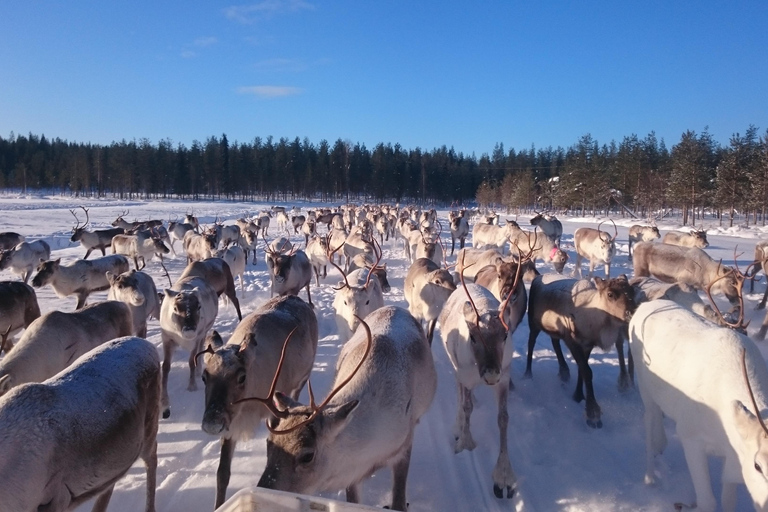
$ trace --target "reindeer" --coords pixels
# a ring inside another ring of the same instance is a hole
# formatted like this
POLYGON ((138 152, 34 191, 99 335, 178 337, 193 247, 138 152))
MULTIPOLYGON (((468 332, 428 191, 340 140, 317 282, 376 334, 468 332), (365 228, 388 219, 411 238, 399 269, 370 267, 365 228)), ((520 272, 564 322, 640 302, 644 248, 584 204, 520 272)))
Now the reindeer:
POLYGON ((269 408, 258 403, 241 401, 245 397, 267 394, 271 385, 296 401, 312 369, 318 342, 318 324, 312 309, 300 298, 290 295, 271 299, 245 318, 237 327, 226 345, 215 330, 208 338, 202 377, 205 387, 205 409, 201 428, 208 434, 221 436, 221 454, 217 476, 215 508, 220 507, 225 500, 230 474, 231 463, 238 440, 249 438, 261 422, 271 416, 269 408), (280 361, 284 362, 279 380, 272 382, 280 361))
POLYGON ((666 244, 675 245, 683 247, 693 247, 703 249, 709 246, 706 230, 690 230, 689 234, 678 231, 671 231, 665 234, 662 241, 666 244))
POLYGON ((628 251, 631 258, 632 254, 632 244, 640 242, 651 242, 660 238, 660 233, 658 227, 654 225, 650 226, 642 225, 634 225, 629 228, 628 241, 629 247, 628 251))
MULTIPOLYGON (((658 300, 640 305, 629 324, 630 348, 642 361, 636 372, 641 396, 645 407, 644 420, 646 435, 646 485, 657 482, 654 460, 655 455, 662 453, 667 444, 663 416, 671 418, 676 424, 695 491, 697 510, 713 511, 718 507, 711 486, 707 459, 709 455, 724 457, 722 480, 722 511, 731 512, 736 511, 736 485, 745 482, 756 510, 765 510, 768 504, 768 446, 764 441, 768 436, 768 429, 760 415, 768 404, 768 372, 764 357, 748 337, 734 330, 717 326, 672 301, 658 300)), ((731 327, 744 329, 743 317, 731 327)))
POLYGON ((28 284, 14 281, 1 281, 0 286, 0 333, 4 333, 3 341, 0 345, 0 353, 4 352, 7 354, 13 347, 13 343, 8 339, 21 329, 26 328, 35 320, 40 317, 40 310, 34 290, 28 284))
MULTIPOLYGON (((382 250, 374 238, 370 244, 371 250, 357 254, 353 257, 349 264, 350 274, 358 269, 367 269, 377 277, 381 286, 382 292, 386 293, 390 292, 391 287, 388 281, 386 263, 380 264, 382 257, 382 250)), ((329 242, 328 247, 333 245, 329 242)))
POLYGON ((444 249, 442 245, 441 234, 441 230, 434 235, 426 236, 421 232, 420 235, 415 246, 411 246, 411 251, 413 259, 427 258, 439 265, 444 261, 444 249))
POLYGON ((703 291, 711 282, 716 282, 712 292, 724 294, 732 304, 737 304, 739 295, 739 283, 733 269, 715 261, 703 250, 696 248, 689 248, 665 244, 656 244, 648 242, 638 242, 633 253, 633 260, 634 274, 639 277, 653 276, 664 282, 673 283, 682 283, 703 291))
POLYGON ((317 236, 317 228, 316 221, 312 219, 309 219, 301 225, 301 230, 305 237, 305 244, 308 244, 310 236, 311 237, 317 236))
POLYGON ((294 229, 294 234, 298 234, 300 229, 302 229, 303 226, 307 218, 303 215, 296 215, 291 217, 291 223, 294 229))
POLYGON ((310 286, 312 274, 312 267, 308 258, 304 251, 294 249, 290 254, 283 254, 273 251, 267 247, 267 265, 270 273, 271 283, 271 298, 276 294, 281 296, 289 294, 293 295, 297 295, 302 288, 305 288, 308 296, 308 303, 312 305, 310 290, 310 286))
POLYGON ((428 344, 432 345, 435 325, 445 303, 456 288, 451 275, 447 269, 443 269, 431 260, 427 258, 419 258, 409 267, 404 286, 404 295, 409 311, 417 321, 427 323, 426 333, 428 344))
POLYGON ((517 248, 521 251, 528 253, 531 257, 530 261, 541 260, 547 263, 552 263, 553 267, 557 273, 562 273, 565 266, 568 260, 568 254, 556 245, 555 241, 548 236, 540 236, 536 228, 531 232, 517 227, 512 229, 509 239, 510 245, 517 248))
POLYGON ((138 229, 150 229, 154 227, 162 226, 162 220, 156 220, 127 222, 123 218, 128 215, 129 211, 125 211, 118 216, 115 221, 112 222, 112 226, 121 228, 126 231, 130 231, 138 229))
POLYGON ((241 228, 242 235, 238 245, 245 251, 246 261, 247 264, 248 256, 252 250, 252 264, 255 265, 257 264, 257 256, 258 234, 252 231, 248 230, 243 231, 241 228))
POLYGON ((206 335, 212 326, 218 313, 218 301, 216 292, 202 277, 182 277, 169 289, 164 289, 164 298, 161 303, 160 320, 161 336, 164 355, 162 366, 162 397, 161 402, 163 419, 170 417, 170 406, 167 388, 168 377, 175 348, 179 345, 190 353, 189 362, 190 373, 187 391, 195 391, 197 387, 195 377, 196 370, 195 357, 201 350, 206 335))
POLYGON ((264 237, 268 236, 268 230, 270 222, 271 216, 272 216, 270 212, 263 211, 259 215, 257 219, 257 230, 261 231, 261 235, 264 237))
MULTIPOLYGON (((457 259, 456 272, 463 273, 465 278, 474 281, 481 270, 485 270, 489 266, 493 267, 495 273, 496 267, 504 263, 518 263, 518 255, 503 256, 497 249, 479 249, 465 248, 459 251, 457 259)), ((527 260, 522 263, 521 275, 525 282, 531 282, 540 273, 536 270, 534 260, 527 260)))
POLYGON ((25 241, 25 237, 24 236, 14 232, 2 232, 0 235, 0 251, 10 250, 14 248, 19 244, 25 241))
POLYGON ((228 265, 233 278, 234 280, 234 276, 239 276, 241 294, 245 295, 244 282, 244 274, 247 261, 247 256, 244 250, 238 246, 232 246, 228 248, 219 250, 215 256, 225 261, 228 265))
POLYGON ((239 320, 242 320, 241 312, 238 297, 237 299, 233 275, 229 264, 221 258, 216 257, 188 264, 179 278, 179 280, 196 277, 203 279, 216 293, 217 298, 224 294, 229 301, 231 301, 235 309, 239 320))
POLYGON ((188 263, 199 261, 212 257, 217 248, 216 234, 206 233, 199 235, 189 230, 184 236, 183 243, 187 257, 188 263))
POLYGON ((710 305, 704 303, 699 294, 693 287, 683 283, 666 283, 653 277, 634 277, 628 281, 635 291, 635 302, 639 304, 650 301, 662 299, 667 300, 671 300, 702 317, 710 321, 719 325, 725 325, 717 314, 710 305))
POLYGON ((112 248, 113 254, 120 254, 129 257, 134 261, 135 269, 140 270, 146 267, 146 260, 151 258, 156 255, 162 259, 162 254, 167 254, 171 251, 164 243, 160 237, 153 233, 147 232, 141 232, 134 235, 115 235, 112 242, 112 248), (138 264, 141 260, 141 265, 138 264))
POLYGON ((89 295, 94 292, 107 290, 110 285, 106 277, 108 271, 114 274, 121 274, 129 270, 128 260, 123 255, 110 255, 92 260, 78 260, 69 265, 61 265, 61 258, 41 262, 38 267, 38 272, 33 279, 32 284, 36 289, 50 284, 57 296, 63 298, 74 294, 77 299, 76 310, 84 306, 89 295))
POLYGON ((176 255, 174 245, 177 240, 182 242, 183 246, 185 236, 187 232, 195 232, 195 227, 192 223, 169 222, 168 232, 169 234, 169 246, 175 258, 176 255))
POLYGON ((373 254, 372 237, 364 234, 363 230, 359 227, 352 231, 345 239, 343 246, 343 253, 345 257, 345 272, 349 273, 351 260, 358 254, 363 253, 368 253, 373 254))
POLYGON ((283 231, 290 233, 288 228, 289 220, 287 213, 283 210, 284 211, 277 211, 276 218, 278 230, 283 231))
POLYGON ((500 441, 500 449, 496 465, 492 474, 494 495, 498 498, 512 498, 517 484, 517 479, 510 462, 507 445, 507 428, 508 424, 507 401, 510 384, 510 366, 514 351, 514 345, 505 341, 523 318, 514 318, 507 307, 514 294, 510 293, 504 303, 500 303, 487 289, 475 284, 466 285, 463 274, 459 274, 463 289, 454 291, 445 304, 439 318, 444 346, 455 372, 459 395, 459 401, 454 429, 454 451, 473 450, 476 446, 469 427, 473 407, 472 390, 479 385, 485 384, 493 387, 497 398, 500 441))
POLYGON ((157 438, 159 406, 159 362, 156 348, 148 341, 138 338, 121 338, 109 342, 77 360, 70 368, 41 384, 22 386, 0 399, 0 501, 4 510, 13 511, 47 510, 56 511, 73 510, 81 504, 95 497, 94 511, 106 511, 115 483, 141 458, 146 465, 147 485, 145 512, 154 512, 157 459, 157 438))
POLYGON ((562 224, 555 216, 542 213, 536 211, 536 215, 530 220, 530 224, 538 228, 558 246, 561 244, 561 240, 563 229, 562 224))
POLYGON ((613 237, 608 233, 604 231, 600 231, 600 227, 605 221, 599 223, 597 229, 585 227, 578 228, 574 233, 574 243, 577 254, 574 271, 572 275, 582 277, 581 261, 586 258, 589 262, 589 277, 593 276, 595 266, 600 263, 605 264, 605 274, 606 278, 610 278, 610 264, 615 254, 616 250, 615 243, 618 233, 615 223, 611 220, 614 225, 615 233, 613 237))
POLYGON ((220 233, 220 241, 224 248, 228 248, 232 244, 238 243, 241 235, 241 231, 239 225, 229 225, 217 224, 218 230, 217 236, 219 236, 218 233, 220 233))
MULTIPOLYGON (((370 269, 358 269, 346 275, 342 269, 333 262, 333 254, 340 248, 338 247, 329 254, 329 261, 341 274, 344 280, 340 282, 338 287, 334 288, 336 292, 333 303, 339 340, 346 341, 351 337, 359 325, 360 319, 366 317, 372 312, 384 306, 383 295, 380 282, 370 269)), ((380 256, 373 267, 377 266, 380 260, 380 256)))
MULTIPOLYGON (((433 359, 421 328, 406 310, 388 305, 372 313, 342 349, 337 364, 333 389, 318 406, 310 389, 310 405, 305 406, 274 390, 274 384, 265 398, 255 397, 270 409, 275 418, 268 426, 270 430, 267 446, 267 463, 258 486, 297 493, 312 493, 345 489, 348 502, 358 503, 361 498, 362 482, 380 468, 388 466, 393 470, 392 509, 404 511, 407 505, 406 486, 415 426, 429 407, 436 391, 437 379, 433 359)), ((277 383, 279 372, 272 381, 277 383)))
POLYGON ((132 328, 131 313, 127 305, 117 301, 105 301, 88 306, 73 312, 52 311, 40 317, 31 323, 14 348, 0 363, 0 396, 4 395, 12 388, 28 382, 42 382, 68 367, 74 360, 105 342, 119 337, 131 335, 132 328))
POLYGON ((465 240, 469 233, 469 225, 465 210, 461 210, 459 214, 450 218, 450 229, 452 242, 451 253, 452 257, 454 253, 456 239, 458 239, 460 243, 460 249, 463 249, 465 244, 465 240))
POLYGON ((10 269, 15 274, 20 275, 25 284, 27 283, 32 272, 41 260, 48 260, 50 257, 50 247, 48 243, 43 240, 39 240, 32 242, 21 242, 13 249, 0 251, 0 270, 10 269))
POLYGON ((314 236, 309 242, 306 247, 306 253, 315 274, 317 287, 320 287, 320 271, 322 267, 323 278, 327 277, 328 249, 328 239, 330 235, 326 237, 314 236))
POLYGON ((514 221, 508 219, 506 225, 503 227, 495 225, 476 223, 473 228, 473 247, 477 249, 497 248, 503 253, 506 245, 510 238, 514 235, 515 231, 520 229, 518 224, 514 221))
MULTIPOLYGON (((586 389, 586 408, 587 424, 593 428, 602 428, 601 411, 595 398, 592 383, 592 372, 588 364, 589 357, 594 347, 600 347, 604 352, 614 345, 618 348, 623 347, 623 337, 629 320, 636 306, 633 289, 624 275, 606 280, 599 278, 578 280, 561 278, 552 274, 536 277, 531 285, 528 314, 530 332, 525 377, 530 379, 533 351, 538 335, 542 330, 549 335, 558 360, 560 377, 563 382, 569 381, 570 373, 560 345, 560 340, 564 341, 578 367, 578 377, 573 399, 578 403, 585 399, 582 384, 586 389)), ((623 371, 620 377, 621 387, 629 386, 626 375, 623 371)))
POLYGON ((183 223, 191 225, 196 233, 199 232, 199 221, 197 217, 192 214, 194 213, 186 213, 184 218, 183 223))
POLYGON ((123 302, 129 307, 132 319, 132 329, 131 334, 143 338, 147 338, 147 318, 151 316, 159 320, 160 315, 160 303, 157 290, 152 277, 145 273, 133 270, 119 274, 115 274, 109 271, 105 273, 110 286, 107 298, 111 300, 123 302))
MULTIPOLYGON (((768 269, 768 240, 762 240, 757 243, 755 247, 755 253, 753 265, 753 271, 750 277, 750 293, 753 293, 755 277, 758 272, 762 270, 765 274, 768 269)), ((760 310, 765 308, 766 302, 768 299, 768 287, 767 287, 763 297, 756 309, 760 310)))
POLYGON ((114 236, 125 233, 123 228, 116 228, 103 230, 89 231, 85 231, 89 221, 89 210, 81 206, 80 208, 84 210, 86 215, 86 219, 85 223, 81 225, 74 209, 69 209, 70 213, 75 217, 76 225, 72 230, 71 242, 80 242, 82 246, 86 249, 86 253, 83 259, 87 259, 95 248, 102 251, 102 256, 106 255, 105 247, 110 247, 114 236))

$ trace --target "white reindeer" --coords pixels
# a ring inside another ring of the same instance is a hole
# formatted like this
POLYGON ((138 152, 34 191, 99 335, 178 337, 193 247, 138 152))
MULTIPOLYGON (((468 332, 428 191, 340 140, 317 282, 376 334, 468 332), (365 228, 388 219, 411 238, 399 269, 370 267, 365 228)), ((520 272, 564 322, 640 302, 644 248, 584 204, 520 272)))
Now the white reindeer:
POLYGON ((708 512, 718 508, 711 486, 707 457, 711 455, 724 457, 722 480, 722 510, 732 512, 736 510, 736 487, 738 483, 745 483, 757 511, 768 508, 768 430, 759 415, 768 405, 768 369, 761 353, 748 337, 730 329, 717 326, 672 301, 658 300, 639 305, 629 325, 630 348, 640 362, 635 372, 645 409, 644 418, 646 433, 646 484, 654 484, 657 480, 653 458, 663 451, 667 443, 663 420, 664 415, 675 421, 695 491, 697 510, 708 512))

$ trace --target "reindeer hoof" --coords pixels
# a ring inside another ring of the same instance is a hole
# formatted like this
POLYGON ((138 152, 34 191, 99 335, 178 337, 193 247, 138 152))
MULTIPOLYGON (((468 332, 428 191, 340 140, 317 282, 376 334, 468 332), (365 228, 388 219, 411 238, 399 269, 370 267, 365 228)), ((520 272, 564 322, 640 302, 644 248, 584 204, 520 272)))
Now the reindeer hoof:
POLYGON ((597 429, 602 428, 603 425, 601 419, 587 419, 587 425, 593 428, 597 429))
POLYGON ((524 379, 532 379, 532 372, 528 370, 526 370, 523 376, 524 379))
POLYGON ((765 309, 766 304, 762 302, 758 304, 755 309, 757 310, 761 310, 765 309))
POLYGON ((504 499, 504 491, 506 488, 506 498, 509 499, 513 498, 515 493, 515 489, 510 486, 505 486, 505 489, 494 483, 493 490, 494 494, 496 498, 500 499, 504 499))
POLYGON ((164 419, 168 419, 170 416, 170 408, 167 408, 163 410, 162 414, 162 418, 164 419))

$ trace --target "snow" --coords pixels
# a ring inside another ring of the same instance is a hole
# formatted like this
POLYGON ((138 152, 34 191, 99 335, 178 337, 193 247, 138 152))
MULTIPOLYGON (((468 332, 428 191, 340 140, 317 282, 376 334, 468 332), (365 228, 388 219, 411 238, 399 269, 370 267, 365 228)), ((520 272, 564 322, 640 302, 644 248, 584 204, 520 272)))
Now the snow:
MULTIPOLYGON (((573 379, 563 387, 557 375, 557 363, 549 339, 540 335, 535 349, 532 380, 523 379, 528 331, 526 317, 513 336, 516 351, 511 370, 516 389, 509 394, 509 447, 511 464, 519 479, 518 492, 513 500, 499 500, 493 496, 491 475, 499 450, 495 397, 489 388, 478 388, 470 427, 478 446, 473 452, 453 453, 452 430, 457 408, 454 372, 440 340, 432 345, 438 376, 438 387, 434 402, 416 429, 407 493, 411 512, 438 510, 614 511, 668 511, 675 502, 694 503, 694 491, 673 423, 666 423, 669 446, 656 462, 661 482, 652 488, 644 484, 645 453, 642 403, 636 388, 622 394, 617 388, 618 362, 615 351, 593 354, 591 361, 596 397, 603 411, 603 429, 594 430, 586 425, 583 405, 571 400, 577 368, 568 355, 573 379)), ((203 388, 187 392, 187 352, 177 349, 168 382, 173 408, 171 418, 160 421, 156 510, 194 512, 212 510, 220 448, 219 439, 206 434, 200 427, 203 411, 203 388)), ((127 209, 127 219, 176 219, 191 211, 206 225, 217 217, 226 223, 270 205, 229 202, 125 201, 39 196, 18 197, 0 197, 1 230, 20 232, 29 240, 45 239, 64 264, 83 256, 84 249, 68 241, 75 221, 68 210, 83 204, 90 209, 91 228, 104 228, 127 209)), ((342 277, 329 265, 329 275, 318 290, 312 281, 312 297, 318 317, 320 340, 311 380, 317 396, 329 391, 340 346, 333 315, 334 286, 342 277)), ((753 239, 768 236, 765 228, 718 228, 708 219, 709 255, 730 262, 738 245, 740 268, 751 262, 753 239)), ((252 440, 237 444, 227 496, 257 483, 265 464, 265 427, 261 427, 252 440)), ((110 512, 143 510, 145 495, 145 470, 139 462, 117 483, 109 508, 110 512)), ((269 282, 260 244, 259 264, 246 266, 244 295, 237 289, 244 316, 269 298, 269 282)), ((402 287, 408 267, 401 246, 391 240, 383 245, 392 290, 385 295, 385 304, 406 307, 402 287)), ((364 484, 362 503, 380 506, 390 503, 391 473, 383 468, 364 484)), ((573 231, 580 226, 597 226, 598 218, 571 218, 564 222, 563 246, 571 258, 564 272, 573 271, 573 231)), ((612 273, 632 272, 626 244, 627 228, 638 220, 617 221, 620 242, 612 273)), ((42 313, 55 309, 72 310, 76 300, 56 298, 50 286, 37 291, 42 313)), ((221 303, 214 327, 227 340, 238 323, 233 307, 221 303)), ((748 318, 753 319, 749 331, 753 335, 762 321, 762 312, 753 310, 764 289, 759 283, 754 294, 746 295, 748 318)), ((169 285, 157 260, 150 261, 146 269, 160 290, 169 285)), ((165 258, 171 279, 177 279, 185 266, 185 257, 165 258)), ((160 349, 159 323, 150 319, 148 339, 160 349)), ((719 496, 720 460, 711 461, 713 490, 719 496)), ((739 489, 739 511, 752 509, 745 487, 739 489)), ((324 493, 325 497, 344 499, 344 491, 324 493)), ((0 280, 18 279, 8 271, 2 271, 0 280)), ((94 294, 89 301, 106 299, 106 292, 94 294)), ((303 244, 303 235, 290 235, 292 242, 303 244)), ((659 223, 662 232, 680 225, 659 223)), ((269 230, 270 239, 280 235, 274 225, 269 230)), ((92 501, 76 510, 90 511, 92 501)), ((300 399, 306 403, 306 389, 300 399)))

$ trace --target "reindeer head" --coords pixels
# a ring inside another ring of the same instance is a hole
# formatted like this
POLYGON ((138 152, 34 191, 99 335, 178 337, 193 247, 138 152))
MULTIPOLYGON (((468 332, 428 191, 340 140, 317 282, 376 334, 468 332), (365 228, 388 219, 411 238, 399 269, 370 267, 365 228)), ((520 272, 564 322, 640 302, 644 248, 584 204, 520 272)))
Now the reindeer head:
POLYGON ((694 240, 694 246, 702 249, 707 248, 709 244, 708 245, 706 230, 691 230, 690 235, 694 240))
POLYGON ((600 230, 600 226, 606 221, 601 221, 598 225, 597 229, 600 246, 601 251, 606 255, 607 259, 611 259, 615 251, 615 241, 618 235, 618 231, 615 222, 609 219, 612 224, 613 224, 615 232, 614 236, 612 236, 608 233, 600 230))
POLYGON ((594 278, 594 283, 597 289, 600 299, 599 304, 601 309, 616 319, 622 322, 628 322, 637 307, 635 299, 635 290, 629 283, 626 276, 622 274, 618 277, 609 279, 604 279, 597 277, 594 278))
POLYGON ((356 366, 349 371, 339 371, 333 389, 319 406, 315 401, 310 381, 308 385, 309 405, 305 406, 276 391, 276 385, 284 359, 285 347, 269 392, 265 398, 256 397, 252 398, 267 406, 275 419, 266 422, 270 433, 267 443, 267 465, 257 486, 267 488, 300 493, 313 493, 322 489, 328 476, 338 472, 331 457, 335 440, 351 419, 352 412, 357 408, 359 401, 354 399, 340 403, 331 403, 333 399, 356 375, 368 358, 373 342, 371 330, 365 322, 360 319, 365 331, 360 330, 347 344, 356 348, 349 352, 350 362, 358 361, 356 366), (365 348, 361 347, 363 334, 366 338, 365 348), (340 380, 342 374, 347 376, 340 380))
POLYGON ((46 261, 41 259, 37 269, 38 272, 33 279, 32 286, 38 288, 44 286, 52 281, 60 266, 60 257, 59 259, 46 261))
POLYGON ((88 210, 82 206, 79 207, 85 211, 86 217, 86 221, 81 225, 79 220, 74 210, 69 210, 75 218, 76 222, 76 226, 72 230, 73 233, 70 239, 72 242, 76 242, 80 240, 86 228, 89 221, 88 210))
MULTIPOLYGON (((476 306, 469 288, 465 282, 463 274, 466 267, 462 262, 462 270, 460 274, 460 279, 468 300, 464 302, 461 310, 469 332, 468 336, 472 351, 480 377, 489 385, 495 385, 501 377, 503 357, 509 323, 509 315, 506 307, 509 302, 510 295, 499 310, 486 310, 481 312, 476 306)), ((473 289, 483 289, 477 285, 472 285, 473 289)))
POLYGON ((126 222, 123 218, 128 215, 129 211, 127 210, 118 215, 118 216, 115 221, 113 221, 111 225, 114 227, 118 227, 122 224, 126 222))
MULTIPOLYGON (((751 410, 739 400, 733 400, 732 405, 733 417, 740 443, 734 443, 742 468, 742 475, 753 500, 756 505, 764 506, 768 501, 768 428, 761 416, 761 411, 756 401, 750 383, 745 346, 742 350, 742 366, 745 383, 750 401, 751 410)), ((763 365, 762 358, 755 349, 756 357, 760 359, 759 365, 763 365)))
MULTIPOLYGON (((219 435, 228 430, 233 420, 242 410, 243 405, 235 405, 239 400, 243 399, 246 385, 247 372, 245 356, 246 344, 224 344, 222 339, 218 332, 214 330, 206 338, 205 343, 206 349, 196 355, 195 361, 203 354, 205 358, 205 368, 202 373, 202 380, 205 386, 205 409, 202 421, 202 429, 210 435, 219 435)), ((252 333, 250 343, 256 343, 252 333)))
POLYGON ((184 339, 191 340, 195 338, 201 314, 201 303, 198 294, 198 287, 191 290, 177 291, 170 289, 165 289, 165 300, 172 300, 172 322, 184 339))
POLYGON ((109 299, 122 301, 133 306, 140 306, 144 304, 146 299, 140 288, 140 284, 136 276, 136 270, 134 270, 117 275, 109 271, 106 272, 106 277, 110 285, 109 299))
POLYGON ((4 250, 0 251, 0 270, 4 270, 10 267, 13 257, 14 253, 14 249, 4 250))

